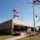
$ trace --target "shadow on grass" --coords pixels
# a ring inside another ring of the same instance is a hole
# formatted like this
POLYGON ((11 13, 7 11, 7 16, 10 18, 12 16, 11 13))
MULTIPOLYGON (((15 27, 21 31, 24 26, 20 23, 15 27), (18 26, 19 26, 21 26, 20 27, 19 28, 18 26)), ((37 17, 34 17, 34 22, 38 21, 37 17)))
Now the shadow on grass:
POLYGON ((5 32, 1 32, 0 35, 1 36, 12 35, 9 33, 5 32))
POLYGON ((21 34, 13 34, 5 32, 1 32, 0 35, 1 36, 9 36, 7 35, 15 36, 19 36, 21 34))

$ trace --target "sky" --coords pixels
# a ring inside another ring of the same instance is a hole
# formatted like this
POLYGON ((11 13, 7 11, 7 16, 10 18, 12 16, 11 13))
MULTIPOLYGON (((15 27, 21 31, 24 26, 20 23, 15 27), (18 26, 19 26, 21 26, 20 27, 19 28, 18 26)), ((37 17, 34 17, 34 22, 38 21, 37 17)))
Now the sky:
POLYGON ((18 8, 18 9, 20 12, 19 11, 21 19, 22 20, 29 25, 33 23, 33 11, 32 4, 32 0, 0 0, 0 23, 1 23, 8 20, 12 18, 12 11, 11 10, 15 9, 13 8, 18 8))

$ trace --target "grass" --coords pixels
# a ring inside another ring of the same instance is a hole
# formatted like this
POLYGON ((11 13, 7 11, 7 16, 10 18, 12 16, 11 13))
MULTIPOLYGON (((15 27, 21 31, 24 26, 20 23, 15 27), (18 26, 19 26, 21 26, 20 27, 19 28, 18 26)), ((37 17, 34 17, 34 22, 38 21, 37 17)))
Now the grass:
POLYGON ((40 40, 40 33, 39 35, 27 37, 20 39, 17 40, 40 40))
POLYGON ((7 34, 3 33, 5 34, 1 33, 0 34, 0 40, 5 40, 5 39, 13 37, 12 35, 7 34))
POLYGON ((6 35, 4 36, 0 36, 0 40, 4 40, 11 37, 11 36, 6 35))

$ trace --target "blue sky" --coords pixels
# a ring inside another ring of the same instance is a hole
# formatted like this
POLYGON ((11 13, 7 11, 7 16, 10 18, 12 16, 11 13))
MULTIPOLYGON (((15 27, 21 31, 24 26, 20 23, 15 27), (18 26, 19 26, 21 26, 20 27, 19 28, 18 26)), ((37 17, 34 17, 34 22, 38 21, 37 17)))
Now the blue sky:
POLYGON ((29 24, 31 23, 31 25, 33 20, 32 19, 33 10, 32 9, 32 4, 29 3, 32 3, 32 0, 0 0, 0 23, 5 21, 11 18, 12 11, 11 10, 15 8, 19 8, 21 16, 20 14, 20 16, 23 21, 29 24))

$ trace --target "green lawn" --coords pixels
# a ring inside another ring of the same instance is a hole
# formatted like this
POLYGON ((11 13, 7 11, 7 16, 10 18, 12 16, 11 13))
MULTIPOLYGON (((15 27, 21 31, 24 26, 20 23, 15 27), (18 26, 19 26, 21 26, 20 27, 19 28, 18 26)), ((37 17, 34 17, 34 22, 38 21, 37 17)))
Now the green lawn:
POLYGON ((36 36, 24 37, 26 38, 18 39, 19 40, 40 40, 40 35, 36 35, 36 36))

